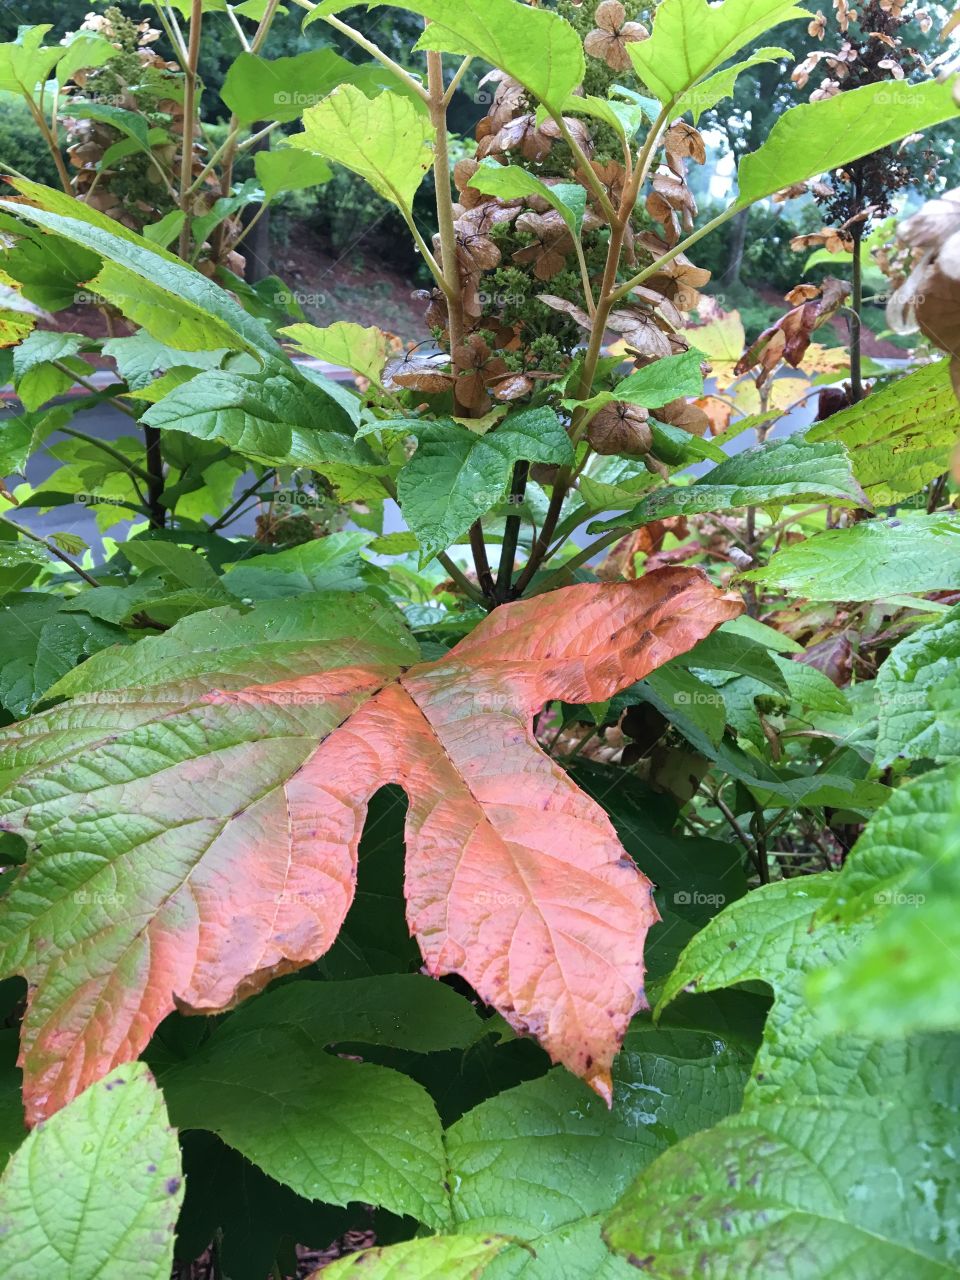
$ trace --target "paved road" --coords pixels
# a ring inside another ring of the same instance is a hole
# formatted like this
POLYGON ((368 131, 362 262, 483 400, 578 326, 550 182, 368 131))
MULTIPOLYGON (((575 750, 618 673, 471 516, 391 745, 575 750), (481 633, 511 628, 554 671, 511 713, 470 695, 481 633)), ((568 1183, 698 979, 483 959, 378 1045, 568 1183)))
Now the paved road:
MULTIPOLYGON (((91 508, 79 502, 69 506, 58 507, 42 514, 31 508, 23 508, 17 515, 18 520, 36 532, 48 536, 56 531, 76 533, 87 542, 98 561, 104 558, 103 542, 91 508)), ((112 441, 131 434, 132 425, 129 418, 106 403, 85 411, 74 420, 77 427, 103 440, 112 441)), ((811 400, 787 414, 776 426, 775 436, 780 437, 805 429, 814 420, 815 398, 811 400)), ((38 489, 60 464, 44 447, 35 453, 28 466, 27 480, 38 489)), ((385 532, 391 532, 405 528, 399 510, 393 502, 388 502, 385 514, 385 532)), ((733 455, 755 442, 751 431, 728 441, 727 451, 733 455)), ((254 533, 254 512, 229 527, 232 534, 247 535, 254 533)), ((111 530, 109 536, 119 539, 125 536, 129 524, 123 523, 111 530)), ((254 478, 252 473, 237 483, 236 492, 240 493, 254 478)), ((326 370, 346 381, 351 377, 347 370, 326 370)), ((575 537, 581 546, 590 540, 581 530, 575 537)), ((48 446, 66 438, 55 432, 47 442, 48 446)), ((695 474, 707 470, 711 464, 707 463, 692 469, 695 474)), ((17 401, 8 399, 7 403, 16 408, 17 401)))

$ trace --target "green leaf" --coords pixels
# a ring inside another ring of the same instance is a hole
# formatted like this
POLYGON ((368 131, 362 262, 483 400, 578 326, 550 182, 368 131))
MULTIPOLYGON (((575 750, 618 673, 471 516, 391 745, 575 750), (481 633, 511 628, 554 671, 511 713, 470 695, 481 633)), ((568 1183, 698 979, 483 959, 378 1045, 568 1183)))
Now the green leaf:
POLYGON ((143 1280, 168 1280, 172 1269, 174 1228, 183 1192, 178 1142, 168 1123, 163 1100, 145 1067, 136 1063, 119 1067, 30 1134, 11 1159, 0 1182, 0 1269, 13 1280, 35 1280, 56 1274, 66 1280, 122 1280, 133 1273, 143 1280))
POLYGON ((960 703, 956 700, 958 664, 960 660, 960 606, 956 606, 940 617, 909 634, 895 646, 881 667, 876 680, 876 698, 879 709, 879 724, 876 751, 876 766, 882 769, 897 759, 946 761, 960 757, 960 703))
POLYGON ((700 117, 723 99, 733 95, 739 75, 756 65, 793 58, 793 53, 781 47, 765 47, 758 50, 746 59, 711 76, 683 94, 671 114, 671 120, 690 110, 694 124, 698 123, 700 117))
POLYGON ((638 495, 652 489, 657 481, 640 460, 620 457, 595 455, 588 463, 587 468, 581 475, 578 488, 580 495, 587 507, 594 511, 600 512, 612 509, 632 507, 636 503, 638 495))
POLYGON ((7 477, 15 473, 23 475, 28 460, 46 437, 70 421, 73 413, 73 405, 55 407, 39 412, 33 412, 4 416, 0 422, 0 476, 7 477))
POLYGON ((673 106, 687 91, 767 30, 785 21, 811 16, 807 11, 794 5, 791 0, 730 0, 712 5, 705 0, 664 0, 657 9, 650 38, 644 41, 628 43, 626 47, 638 76, 665 106, 673 106))
POLYGON ((229 67, 221 91, 221 98, 242 126, 261 120, 287 122, 297 120, 307 108, 318 103, 340 84, 353 82, 359 74, 369 70, 348 61, 330 47, 304 51, 293 56, 268 59, 243 51, 229 67))
POLYGON ((701 641, 684 655, 682 662, 684 666, 691 668, 734 672, 740 675, 748 675, 778 690, 787 691, 786 678, 764 642, 743 633, 730 623, 725 623, 710 636, 701 641))
POLYGON ((289 678, 294 668, 306 672, 325 668, 330 662, 330 641, 363 633, 369 645, 386 644, 385 654, 402 655, 406 664, 418 658, 417 647, 392 612, 365 596, 335 595, 325 602, 322 597, 272 601, 258 606, 246 615, 226 607, 189 617, 161 636, 149 637, 128 648, 115 648, 95 655, 64 677, 49 693, 51 697, 72 697, 78 694, 126 688, 149 687, 172 681, 184 681, 216 671, 221 679, 289 678))
POLYGON ((605 1237, 614 1248, 639 1258, 652 1276, 729 1280, 730 1276, 848 1277, 852 1280, 906 1274, 937 1280, 955 1274, 958 1255, 949 1227, 957 1169, 947 1153, 958 1118, 950 1085, 957 1040, 941 1035, 889 1043, 826 1032, 803 998, 809 972, 840 963, 865 933, 861 926, 811 928, 816 913, 830 894, 834 875, 795 878, 763 887, 721 912, 687 947, 665 990, 661 1006, 693 983, 698 992, 752 980, 771 984, 776 997, 740 1113, 678 1144, 645 1169, 605 1223, 605 1237), (936 1187, 936 1195, 904 1197, 902 1188, 936 1187))
POLYGON ((337 403, 298 377, 280 369, 253 376, 216 370, 201 373, 175 389, 147 410, 141 421, 152 426, 177 430, 199 439, 216 441, 261 462, 322 467, 325 462, 361 463, 363 455, 358 453, 350 438, 340 433, 349 422, 337 403))
POLYGON ((64 610, 65 600, 60 596, 32 592, 5 596, 0 607, 0 625, 4 638, 2 658, 0 662, 0 705, 16 717, 26 716, 43 697, 47 690, 85 658, 109 646, 128 642, 125 633, 100 621, 64 610))
MULTIPOLYGON (((520 4, 513 0, 375 0, 380 4, 407 9, 431 21, 415 47, 476 57, 506 72, 558 114, 570 94, 581 84, 586 70, 581 40, 572 26, 554 13, 520 4)), ((353 7, 355 0, 325 0, 309 16, 304 26, 315 19, 353 7)))
POLYGON ((377 193, 409 214, 415 194, 433 161, 432 143, 435 131, 429 120, 408 97, 386 91, 371 100, 359 88, 344 84, 315 106, 308 107, 303 114, 304 133, 291 136, 289 145, 315 154, 342 165, 363 177, 377 193))
POLYGON ((135 112, 106 103, 84 100, 80 98, 71 98, 57 106, 58 115, 81 119, 89 119, 106 124, 132 139, 143 152, 149 154, 151 150, 149 135, 150 127, 146 117, 135 112))
MULTIPOLYGON (((360 1199, 440 1228, 448 1221, 444 1157, 439 1117, 427 1092, 410 1078, 385 1067, 345 1060, 326 1050, 332 1039, 365 1039, 366 1016, 335 993, 331 1023, 324 1016, 323 983, 297 982, 276 991, 227 1019, 196 1053, 160 1075, 174 1124, 181 1128, 202 1128, 214 1132, 272 1177, 305 1197, 343 1205, 360 1199)), ((351 984, 362 999, 373 994, 382 978, 351 984)), ((440 1018, 436 1024, 443 1044, 451 1042, 440 1018)), ((380 1000, 381 1016, 395 1023, 380 1000)))
POLYGON ((328 1280, 349 1280, 353 1276, 363 1280, 431 1280, 472 1280, 493 1274, 488 1269, 495 1258, 513 1244, 509 1240, 485 1234, 479 1235, 435 1236, 411 1240, 381 1248, 364 1249, 327 1265, 328 1280))
POLYGON ((893 504, 913 494, 948 468, 960 431, 960 409, 950 381, 949 360, 942 360, 917 370, 874 390, 868 398, 843 410, 811 428, 806 435, 811 441, 834 440, 844 443, 850 454, 855 477, 875 505, 893 504))
POLYGON ((306 154, 287 146, 275 150, 257 151, 254 157, 254 162, 256 177, 264 192, 265 200, 270 201, 284 191, 301 190, 326 184, 332 177, 332 170, 323 158, 306 154))
POLYGON ((832 896, 821 911, 821 918, 868 919, 873 927, 839 965, 812 973, 806 989, 812 1006, 827 1029, 886 1039, 927 1031, 960 1029, 960 998, 955 979, 955 958, 960 948, 960 919, 956 910, 960 889, 960 767, 955 765, 928 773, 900 787, 871 821, 835 882, 832 896))
POLYGON ((549 185, 520 167, 512 165, 503 166, 490 157, 482 162, 468 184, 482 193, 495 195, 504 200, 535 196, 544 200, 561 215, 568 228, 576 238, 580 235, 586 208, 586 189, 579 184, 563 183, 549 185))
MULTIPOLYGON (((220 368, 230 354, 228 348, 194 351, 185 351, 165 345, 142 330, 128 337, 111 339, 103 343, 102 352, 116 363, 118 373, 131 389, 140 390, 150 386, 161 373, 182 367, 204 370, 220 368)), ((260 366, 251 356, 234 357, 233 367, 243 367, 244 372, 255 370, 260 366)))
POLYGON ((575 94, 569 97, 563 106, 563 115, 585 114, 606 124, 623 138, 632 140, 645 119, 652 120, 656 116, 659 103, 653 102, 653 116, 640 103, 626 102, 589 95, 582 96, 575 94))
POLYGON ((80 246, 60 237, 44 234, 22 223, 24 235, 2 253, 2 268, 20 283, 22 297, 47 310, 58 311, 84 301, 89 297, 85 283, 98 271, 100 259, 80 246))
MULTIPOLYGON (((693 725, 715 745, 721 741, 726 723, 726 709, 722 693, 698 678, 684 666, 666 666, 651 674, 638 686, 638 692, 683 733, 688 736, 688 726, 693 725)), ((695 733, 692 740, 697 741, 699 734, 695 733)))
POLYGON ((51 23, 21 28, 16 41, 0 45, 0 91, 32 98, 37 88, 47 80, 53 68, 65 51, 58 46, 42 47, 43 37, 53 28, 51 23))
POLYGON ((363 532, 347 531, 321 538, 271 554, 264 554, 246 558, 228 566, 224 579, 225 585, 240 598, 256 600, 294 596, 320 591, 362 591, 367 585, 367 577, 371 568, 360 556, 371 535, 363 532))
POLYGON ((143 229, 143 235, 152 244, 158 245, 162 248, 168 249, 173 241, 178 237, 185 220, 185 215, 180 209, 173 209, 155 222, 146 224, 143 229))
POLYGON ((222 348, 245 350, 277 361, 280 351, 263 325, 251 317, 223 290, 167 252, 83 204, 49 189, 15 180, 15 187, 31 198, 44 202, 44 208, 0 199, 0 207, 100 254, 105 260, 99 274, 88 284, 91 293, 105 296, 160 341, 183 350, 222 348), (67 214, 56 211, 66 206, 67 214))
POLYGON ((303 1035, 318 1047, 351 1044, 387 1046, 420 1054, 471 1047, 484 1032, 484 1023, 468 1000, 443 983, 419 974, 387 974, 342 981, 294 980, 252 998, 225 1019, 204 1044, 222 1056, 230 1052, 245 1053, 267 1033, 281 1039, 303 1035))
POLYGON ((720 464, 694 484, 661 488, 645 497, 626 514, 588 525, 588 532, 635 526, 669 516, 728 510, 746 506, 765 506, 822 500, 841 506, 861 506, 865 500, 850 472, 850 461, 843 446, 838 444, 810 444, 803 440, 785 439, 752 447, 720 464))
POLYGON ((46 330, 37 330, 30 334, 13 350, 14 385, 23 404, 29 410, 36 410, 44 403, 67 390, 73 385, 73 377, 54 367, 53 361, 64 361, 75 355, 88 341, 83 335, 72 333, 59 333, 46 330))
POLYGON ((960 588, 960 518, 951 514, 864 521, 846 529, 827 530, 803 542, 782 548, 766 566, 744 573, 742 578, 813 600, 877 600, 899 595, 960 588))
POLYGON ((397 485, 399 503, 408 526, 417 536, 421 549, 421 568, 440 551, 457 542, 474 522, 506 498, 515 461, 570 464, 574 453, 565 429, 551 409, 527 409, 510 416, 482 437, 450 420, 435 421, 391 420, 385 425, 413 433, 418 441, 416 453, 400 472, 397 485))
MULTIPOLYGON (((780 115, 761 147, 741 159, 738 170, 739 195, 736 208, 743 208, 796 182, 801 182, 883 148, 911 133, 918 132, 955 117, 958 113, 949 81, 926 80, 916 84, 882 83, 839 93, 830 98, 793 107, 780 115)), ((628 48, 645 49, 652 41, 628 48)), ((729 2, 719 7, 725 11, 729 2)))
POLYGON ((622 379, 611 391, 603 391, 584 401, 569 399, 562 402, 565 407, 573 409, 581 406, 591 409, 597 409, 615 401, 622 401, 648 408, 661 407, 680 397, 703 395, 703 377, 701 369, 702 354, 694 348, 680 354, 662 358, 622 379))
POLYGON ((490 1280, 521 1274, 525 1280, 549 1280, 562 1275, 567 1280, 628 1280, 634 1270, 607 1255, 599 1237, 598 1216, 613 1204, 636 1172, 677 1139, 705 1127, 733 1111, 739 1103, 745 1076, 746 1056, 709 1032, 658 1030, 641 1025, 630 1031, 614 1068, 614 1101, 610 1110, 579 1081, 560 1069, 501 1093, 475 1107, 446 1132, 454 1220, 465 1232, 488 1231, 517 1237, 531 1244, 536 1258, 517 1252, 483 1273, 490 1280))
POLYGON ((102 37, 83 32, 75 32, 67 40, 56 65, 56 77, 61 87, 79 70, 100 67, 118 54, 115 45, 102 37))
POLYGON ((352 369, 376 384, 380 383, 384 366, 391 351, 390 341, 385 333, 377 327, 365 327, 350 321, 337 321, 324 329, 308 324, 294 324, 279 331, 296 344, 301 352, 312 357, 352 369))

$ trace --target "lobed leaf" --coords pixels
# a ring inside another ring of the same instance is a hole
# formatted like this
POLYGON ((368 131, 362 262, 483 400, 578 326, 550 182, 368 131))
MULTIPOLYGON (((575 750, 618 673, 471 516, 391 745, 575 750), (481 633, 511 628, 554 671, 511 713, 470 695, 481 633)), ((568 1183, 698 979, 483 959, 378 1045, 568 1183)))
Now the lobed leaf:
MULTIPOLYGON (((369 0, 368 9, 380 5, 403 8, 429 19, 429 24, 415 47, 478 57, 522 83, 532 94, 557 113, 584 78, 585 66, 582 44, 574 28, 555 13, 527 6, 514 0, 369 0)), ((355 6, 358 0, 324 0, 308 17, 304 24, 355 6)))
POLYGON ((371 100, 356 86, 342 85, 317 104, 303 112, 304 132, 290 137, 290 145, 343 165, 363 178, 381 196, 409 214, 416 193, 433 160, 432 141, 436 132, 428 119, 407 96, 385 91, 371 100))
POLYGON ((35 1120, 60 1106, 90 1081, 141 1051, 155 1025, 175 1006, 200 1011, 221 1010, 330 949, 352 899, 359 839, 369 800, 381 786, 397 782, 408 792, 406 914, 430 975, 458 972, 519 1031, 536 1036, 551 1055, 609 1097, 610 1064, 643 991, 643 935, 657 917, 647 880, 626 855, 606 815, 536 746, 530 720, 548 698, 599 703, 691 646, 742 608, 693 569, 666 569, 627 584, 580 586, 500 608, 439 661, 411 668, 418 648, 390 614, 365 596, 310 597, 260 606, 240 618, 229 609, 193 615, 162 636, 89 659, 50 691, 76 700, 4 731, 0 822, 24 834, 33 852, 4 902, 0 923, 0 961, 5 972, 29 971, 32 991, 21 1048, 29 1115, 35 1120))
POLYGON ((792 0, 726 0, 719 4, 710 4, 705 0, 665 0, 658 6, 649 40, 628 43, 626 48, 638 76, 666 107, 682 104, 687 91, 766 31, 786 21, 811 16, 808 11, 794 5, 792 0))

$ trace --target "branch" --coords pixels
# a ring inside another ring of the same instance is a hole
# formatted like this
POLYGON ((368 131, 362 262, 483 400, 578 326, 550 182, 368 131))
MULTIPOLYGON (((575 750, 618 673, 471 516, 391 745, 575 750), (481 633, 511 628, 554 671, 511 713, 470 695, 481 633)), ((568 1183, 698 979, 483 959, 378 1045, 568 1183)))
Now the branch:
POLYGON ((233 515, 242 507, 243 503, 259 489, 261 485, 273 479, 277 474, 277 469, 272 467, 263 473, 252 485, 248 486, 217 520, 208 527, 208 532, 215 532, 229 523, 233 515))
POLYGON ((100 583, 54 543, 35 533, 27 527, 11 519, 6 515, 0 515, 1 520, 26 538, 44 547, 47 551, 69 567, 76 574, 93 587, 100 587, 100 583))

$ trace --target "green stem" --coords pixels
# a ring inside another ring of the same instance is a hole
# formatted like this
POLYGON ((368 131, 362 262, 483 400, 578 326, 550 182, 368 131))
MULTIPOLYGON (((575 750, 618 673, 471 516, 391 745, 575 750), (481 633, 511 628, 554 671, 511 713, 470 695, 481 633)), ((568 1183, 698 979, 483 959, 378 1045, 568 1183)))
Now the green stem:
POLYGON ((180 183, 180 205, 184 218, 179 237, 179 255, 185 262, 190 260, 191 232, 191 220, 189 204, 189 193, 192 185, 193 165, 193 148, 196 108, 197 73, 199 58, 203 6, 201 0, 192 0, 191 17, 186 63, 184 69, 185 82, 180 183))
MULTIPOLYGON (((342 34, 349 38, 367 53, 386 67, 395 75, 412 91, 426 102, 430 102, 430 94, 418 80, 392 59, 370 40, 359 31, 345 23, 335 16, 324 14, 324 20, 342 34)), ((301 7, 314 9, 317 5, 304 3, 301 7)), ((297 4, 302 0, 295 0, 297 4)))
POLYGON ((614 302, 628 294, 635 288, 660 271, 678 256, 685 253, 698 241, 728 221, 742 208, 738 203, 727 208, 665 254, 640 272, 618 287, 614 295, 614 302))
POLYGON ((0 515, 1 520, 27 539, 45 547, 47 551, 69 567, 74 572, 91 586, 98 587, 102 585, 54 543, 35 533, 27 527, 18 523, 5 515, 0 515))
POLYGON ((208 527, 208 532, 215 532, 229 523, 235 512, 239 511, 243 504, 251 496, 264 484, 272 480, 277 474, 277 469, 271 467, 251 485, 246 488, 241 494, 213 524, 208 527))

